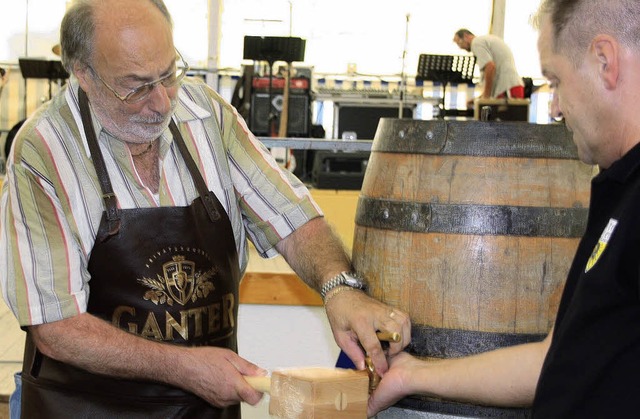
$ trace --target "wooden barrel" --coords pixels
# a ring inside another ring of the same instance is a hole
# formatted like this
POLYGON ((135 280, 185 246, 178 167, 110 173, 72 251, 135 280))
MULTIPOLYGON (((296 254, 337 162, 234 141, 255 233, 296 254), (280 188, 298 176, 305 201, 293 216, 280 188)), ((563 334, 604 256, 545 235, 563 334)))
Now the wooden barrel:
MULTIPOLYGON (((408 350, 423 358, 445 358, 463 356, 514 344, 542 340, 553 324, 565 279, 586 222, 593 167, 580 162, 569 132, 562 125, 536 125, 525 123, 462 121, 424 121, 382 118, 378 126, 357 207, 352 255, 355 269, 370 280, 372 295, 409 313, 413 324, 413 338, 408 350)), ((468 417, 503 416, 526 417, 528 411, 488 408, 414 398, 402 400, 398 406, 439 414, 458 414, 468 417)))

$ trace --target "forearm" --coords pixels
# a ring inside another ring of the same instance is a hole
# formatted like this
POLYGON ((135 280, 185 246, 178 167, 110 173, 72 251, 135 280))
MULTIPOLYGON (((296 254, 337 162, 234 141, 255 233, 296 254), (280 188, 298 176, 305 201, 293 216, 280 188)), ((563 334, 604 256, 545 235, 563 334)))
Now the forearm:
POLYGON ((495 64, 492 62, 488 62, 484 68, 484 85, 483 89, 482 98, 491 98, 492 90, 495 78, 496 70, 495 64))
POLYGON ((394 404, 399 400, 410 395, 422 395, 442 399, 475 404, 507 407, 528 406, 532 404, 539 376, 551 339, 551 332, 544 341, 540 342, 504 348, 472 356, 434 361, 425 361, 403 352, 391 359, 389 368, 369 400, 368 412, 369 417, 394 404))
MULTIPOLYGON (((393 309, 385 304, 368 296, 363 292, 350 290, 333 296, 325 307, 329 321, 337 343, 360 370, 364 368, 365 354, 370 357, 378 373, 382 374, 387 370, 386 353, 393 354, 397 353, 409 343, 411 335, 409 317, 399 309, 395 310, 395 316, 389 316, 393 309), (380 342, 375 333, 378 330, 400 333, 402 337, 401 342, 391 343, 388 352, 383 351, 380 342)), ((278 243, 277 248, 297 274, 312 288, 320 290, 323 284, 343 271, 348 271, 352 269, 350 260, 340 240, 323 218, 315 218, 299 228, 292 234, 278 243)))
POLYGON ((508 347, 472 356, 432 362, 420 362, 420 368, 408 367, 410 376, 406 381, 409 394, 421 394, 465 402, 498 406, 527 406, 532 404, 543 362, 551 342, 552 331, 544 340, 539 342, 508 347))
POLYGON ((435 362, 413 371, 414 382, 416 393, 421 393, 420 388, 427 389, 426 394, 434 397, 478 404, 484 404, 496 406, 527 406, 532 403, 545 352, 541 350, 538 344, 531 344, 501 349, 467 358, 453 359, 435 362))
POLYGON ((188 377, 188 373, 182 373, 183 366, 187 366, 185 348, 181 349, 181 355, 177 354, 178 347, 145 339, 123 331, 96 317, 86 313, 65 320, 29 327, 40 352, 52 358, 92 372, 122 378, 151 380, 176 385, 188 377), (171 368, 171 373, 164 368, 157 368, 158 365, 168 365, 169 359, 171 364, 178 368, 171 368))
POLYGON ((277 250, 281 253, 287 262, 303 281, 313 288, 319 290, 322 284, 342 271, 347 271, 351 269, 350 260, 339 237, 332 230, 323 217, 318 217, 311 220, 276 245, 277 250))
POLYGON ((266 371, 240 357, 230 349, 206 346, 196 347, 187 347, 158 342, 139 337, 121 330, 89 314, 82 314, 72 318, 38 326, 31 326, 30 330, 40 351, 50 357, 89 371, 118 378, 149 380, 164 383, 196 394, 214 406, 226 406, 244 401, 253 405, 260 400, 261 394, 252 388, 243 378, 247 375, 263 375, 266 371), (157 367, 171 365, 171 369, 157 367))

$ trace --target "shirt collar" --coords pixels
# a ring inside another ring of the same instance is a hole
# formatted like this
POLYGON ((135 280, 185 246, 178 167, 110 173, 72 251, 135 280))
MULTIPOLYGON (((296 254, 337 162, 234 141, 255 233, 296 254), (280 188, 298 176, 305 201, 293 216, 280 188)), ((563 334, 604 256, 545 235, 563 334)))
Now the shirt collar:
POLYGON ((640 143, 638 143, 624 155, 616 161, 607 169, 602 171, 596 178, 597 180, 611 179, 620 183, 625 183, 629 178, 640 170, 640 143))

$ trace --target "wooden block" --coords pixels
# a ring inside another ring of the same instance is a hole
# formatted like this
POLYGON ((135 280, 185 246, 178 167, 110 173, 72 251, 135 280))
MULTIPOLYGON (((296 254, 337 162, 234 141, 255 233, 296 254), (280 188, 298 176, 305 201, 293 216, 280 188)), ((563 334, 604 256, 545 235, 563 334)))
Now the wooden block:
POLYGON ((369 378, 366 371, 360 371, 336 368, 303 368, 275 372, 271 375, 269 412, 272 417, 283 419, 365 419, 367 415, 367 403, 369 395, 369 378))

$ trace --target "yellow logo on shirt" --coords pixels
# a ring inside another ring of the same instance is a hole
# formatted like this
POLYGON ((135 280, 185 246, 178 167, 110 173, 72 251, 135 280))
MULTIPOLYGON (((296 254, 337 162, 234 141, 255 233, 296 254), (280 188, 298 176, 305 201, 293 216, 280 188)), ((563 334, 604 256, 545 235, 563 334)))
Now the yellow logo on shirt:
POLYGON ((614 219, 610 219, 600 238, 598 242, 595 246, 589 259, 586 264, 585 273, 589 271, 597 262, 602 254, 605 250, 610 239, 618 223, 618 221, 614 219))

